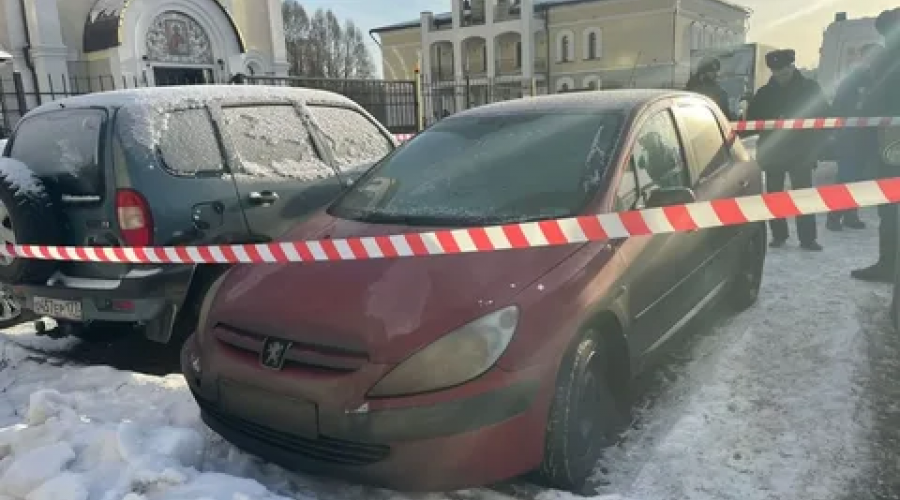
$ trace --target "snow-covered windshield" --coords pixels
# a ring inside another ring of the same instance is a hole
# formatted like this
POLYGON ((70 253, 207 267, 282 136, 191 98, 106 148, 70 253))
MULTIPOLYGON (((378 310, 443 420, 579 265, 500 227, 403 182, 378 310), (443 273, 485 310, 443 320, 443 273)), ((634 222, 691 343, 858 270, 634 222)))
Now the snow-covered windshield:
POLYGON ((331 208, 332 215, 372 222, 393 222, 411 225, 460 225, 474 223, 498 223, 569 216, 579 211, 594 193, 610 161, 623 119, 619 113, 556 112, 552 113, 525 113, 484 117, 462 117, 443 120, 398 150, 365 176, 331 208))

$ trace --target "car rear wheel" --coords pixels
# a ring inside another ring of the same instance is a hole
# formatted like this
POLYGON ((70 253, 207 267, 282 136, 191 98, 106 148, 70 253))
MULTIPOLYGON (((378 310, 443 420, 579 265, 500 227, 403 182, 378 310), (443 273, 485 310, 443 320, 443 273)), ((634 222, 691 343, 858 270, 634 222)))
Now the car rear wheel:
MULTIPOLYGON (((57 245, 60 240, 60 226, 52 199, 41 180, 24 164, 16 160, 4 158, 0 160, 0 245, 30 244, 37 245, 57 245)), ((57 263, 51 260, 44 260, 21 258, 13 258, 0 255, 0 282, 11 284, 24 283, 44 284, 57 269, 57 263)))
POLYGON ((766 236, 767 232, 764 223, 756 223, 756 227, 752 231, 749 239, 741 246, 737 272, 730 285, 728 300, 731 307, 738 311, 746 310, 755 304, 758 300, 761 287, 767 250, 766 236))
POLYGON ((9 286, 4 285, 0 285, 0 329, 10 328, 16 326, 33 318, 33 315, 27 313, 23 310, 22 305, 14 296, 11 292, 9 286))
POLYGON ((581 338, 573 351, 567 354, 558 376, 555 396, 550 413, 545 442, 544 460, 539 469, 540 480, 548 486, 579 493, 584 492, 605 449, 615 444, 621 431, 627 423, 627 409, 623 409, 611 385, 608 371, 611 365, 604 343, 597 335, 590 333, 581 338))

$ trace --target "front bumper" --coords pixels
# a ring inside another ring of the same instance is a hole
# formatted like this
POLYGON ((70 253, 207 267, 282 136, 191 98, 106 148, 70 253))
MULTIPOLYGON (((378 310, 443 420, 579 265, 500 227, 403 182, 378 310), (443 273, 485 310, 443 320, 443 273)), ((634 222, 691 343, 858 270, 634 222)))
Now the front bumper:
POLYGON ((194 396, 200 406, 202 418, 209 427, 240 448, 292 470, 317 473, 358 480, 383 487, 408 491, 446 491, 495 483, 530 471, 538 466, 542 457, 548 404, 540 377, 524 378, 468 396, 419 406, 371 409, 365 405, 354 411, 332 409, 322 405, 222 378, 195 374, 190 358, 197 346, 192 338, 182 350, 182 367, 194 396))

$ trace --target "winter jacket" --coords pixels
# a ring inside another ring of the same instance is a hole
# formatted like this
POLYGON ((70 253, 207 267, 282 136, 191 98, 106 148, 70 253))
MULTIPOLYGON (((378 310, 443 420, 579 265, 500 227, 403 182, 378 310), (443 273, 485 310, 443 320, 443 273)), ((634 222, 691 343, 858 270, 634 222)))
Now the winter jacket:
MULTIPOLYGON (((768 120, 829 117, 831 113, 831 108, 819 84, 796 71, 794 76, 788 84, 783 86, 776 81, 774 77, 765 85, 759 89, 749 103, 747 113, 747 120, 768 120)), ((814 167, 828 138, 829 131, 815 130, 774 130, 761 132, 757 145, 757 156, 760 166, 764 169, 788 169, 804 166, 814 167)))
MULTIPOLYGON (((875 85, 873 90, 869 95, 865 105, 864 116, 873 117, 900 117, 900 67, 896 62, 900 56, 900 44, 886 47, 882 55, 883 59, 874 66, 880 69, 874 72, 875 85)), ((890 143, 895 141, 899 130, 893 127, 876 130, 876 134, 879 138, 878 152, 878 158, 881 159, 881 148, 885 146, 882 142, 890 143), (883 140, 880 136, 886 136, 883 140)))
MULTIPOLYGON (((872 72, 865 70, 857 70, 846 77, 838 87, 832 106, 834 116, 847 118, 852 117, 867 116, 871 111, 870 95, 874 90, 876 81, 872 72)), ((854 164, 859 168, 866 168, 877 158, 878 142, 877 130, 870 128, 848 128, 835 131, 836 147, 836 154, 838 161, 854 164)))
POLYGON ((692 78, 688 82, 685 90, 697 93, 704 95, 712 100, 718 105, 729 120, 734 120, 735 118, 730 107, 729 98, 727 93, 720 85, 713 81, 702 81, 696 78, 692 78))

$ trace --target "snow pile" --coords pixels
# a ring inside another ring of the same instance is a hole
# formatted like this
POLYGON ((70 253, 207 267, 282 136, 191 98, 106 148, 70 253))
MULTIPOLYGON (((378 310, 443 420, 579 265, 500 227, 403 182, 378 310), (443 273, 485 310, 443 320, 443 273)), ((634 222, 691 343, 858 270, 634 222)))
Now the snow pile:
POLYGON ((78 412, 79 398, 52 390, 34 392, 23 424, 0 430, 0 494, 15 499, 38 500, 87 500, 95 497, 110 500, 140 500, 164 496, 168 498, 218 498, 240 500, 247 498, 277 498, 256 481, 216 476, 215 482, 198 471, 204 458, 205 438, 200 432, 190 428, 165 426, 148 427, 134 421, 108 422, 94 420, 78 412))

